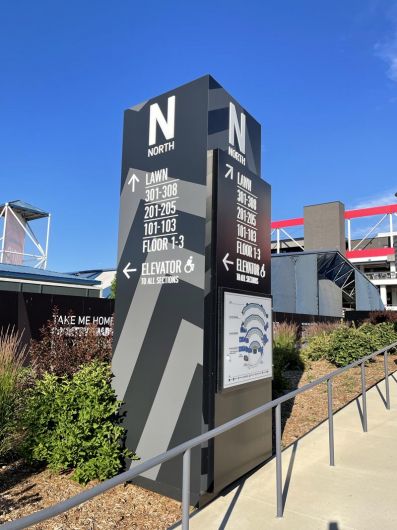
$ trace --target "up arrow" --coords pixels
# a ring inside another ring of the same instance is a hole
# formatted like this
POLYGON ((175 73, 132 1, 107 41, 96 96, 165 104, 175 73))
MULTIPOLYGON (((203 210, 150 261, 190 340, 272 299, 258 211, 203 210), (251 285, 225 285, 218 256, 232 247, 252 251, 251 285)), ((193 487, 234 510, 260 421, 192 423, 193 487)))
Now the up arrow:
POLYGON ((130 279, 130 274, 128 273, 134 272, 138 269, 130 268, 131 264, 129 261, 128 263, 123 270, 124 275, 128 278, 126 279, 130 279))
POLYGON ((232 165, 226 164, 226 166, 228 169, 226 173, 225 174, 225 178, 228 178, 230 175, 230 179, 233 180, 233 174, 234 170, 232 165))
POLYGON ((228 272, 229 270, 229 266, 227 265, 232 265, 235 263, 227 259, 229 257, 229 253, 227 253, 222 260, 225 267, 228 272))
POLYGON ((132 192, 135 192, 135 183, 138 182, 139 182, 139 178, 137 177, 135 173, 134 172, 128 182, 129 183, 127 184, 132 186, 132 192))

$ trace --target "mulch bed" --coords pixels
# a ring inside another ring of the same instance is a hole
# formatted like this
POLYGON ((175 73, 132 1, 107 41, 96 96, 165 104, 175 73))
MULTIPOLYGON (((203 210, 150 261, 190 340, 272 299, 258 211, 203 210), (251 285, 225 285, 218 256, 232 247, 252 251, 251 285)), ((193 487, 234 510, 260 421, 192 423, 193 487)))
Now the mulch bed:
MULTIPOLYGON (((323 383, 304 393, 297 396, 292 400, 282 405, 282 446, 287 447, 328 418, 327 397, 327 384, 323 383)), ((333 380, 333 408, 334 412, 340 409, 358 397, 361 393, 361 369, 359 367, 350 369, 333 380)), ((334 365, 325 360, 320 360, 309 363, 304 370, 288 371, 285 375, 289 388, 285 390, 286 393, 305 385, 336 369, 334 365)), ((384 379, 384 357, 380 355, 366 365, 366 377, 367 389, 384 379)), ((395 372, 397 368, 397 354, 389 354, 388 359, 389 373, 395 372)))
MULTIPOLYGON (((98 497, 51 520, 34 526, 35 530, 108 530, 112 529, 125 530, 164 530, 180 520, 181 510, 180 503, 131 484, 127 484, 115 488, 98 497)), ((0 469, 0 523, 16 519, 66 499, 81 492, 84 488, 71 480, 69 475, 54 475, 50 471, 27 466, 21 461, 0 469)), ((327 418, 327 391, 324 383, 307 392, 298 396, 293 400, 282 406, 283 429, 282 442, 284 447, 293 443, 327 418)), ((361 387, 360 368, 354 368, 336 378, 333 384, 334 412, 359 396, 361 387)), ((290 371, 285 374, 289 388, 286 392, 302 386, 335 369, 336 368, 325 360, 312 362, 302 371, 290 371)), ((378 356, 374 362, 369 363, 366 369, 368 387, 372 386, 384 378, 383 365, 383 356, 378 356)), ((389 355, 389 371, 394 372, 397 368, 397 355, 389 355)))
MULTIPOLYGON (((112 529, 125 530, 165 529, 180 519, 181 509, 181 503, 131 484, 116 487, 86 503, 48 521, 32 526, 37 530, 108 530, 112 529)), ((15 519, 52 505, 75 495, 85 489, 72 480, 68 475, 55 475, 47 470, 39 470, 19 462, 13 465, 3 467, 0 471, 0 523, 15 519)), ((86 487, 93 487, 93 483, 86 487)))

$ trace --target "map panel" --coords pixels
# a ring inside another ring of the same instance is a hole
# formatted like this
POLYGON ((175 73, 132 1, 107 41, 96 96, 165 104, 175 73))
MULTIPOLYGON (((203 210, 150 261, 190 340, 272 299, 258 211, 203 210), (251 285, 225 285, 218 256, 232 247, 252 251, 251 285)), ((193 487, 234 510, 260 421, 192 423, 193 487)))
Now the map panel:
POLYGON ((272 377, 272 335, 271 298, 255 295, 224 292, 223 338, 223 378, 222 385, 224 389, 232 387, 249 382, 272 377))

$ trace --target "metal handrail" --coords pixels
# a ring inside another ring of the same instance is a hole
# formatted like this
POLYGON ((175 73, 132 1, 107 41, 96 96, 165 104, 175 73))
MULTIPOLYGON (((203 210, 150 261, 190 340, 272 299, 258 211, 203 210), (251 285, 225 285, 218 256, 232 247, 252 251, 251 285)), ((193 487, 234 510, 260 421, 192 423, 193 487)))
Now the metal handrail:
POLYGON ((116 486, 129 481, 147 471, 182 454, 183 458, 182 495, 182 530, 189 530, 190 472, 191 449, 198 446, 275 407, 276 431, 276 481, 277 503, 277 517, 283 517, 282 482, 281 438, 281 404, 317 386, 322 383, 327 382, 328 398, 328 409, 330 465, 335 466, 332 397, 332 380, 339 375, 354 367, 361 366, 363 431, 367 433, 366 383, 365 374, 365 363, 380 354, 384 354, 384 365, 386 392, 386 408, 390 410, 390 395, 388 375, 388 352, 397 347, 397 342, 388 346, 359 359, 346 366, 329 373, 291 392, 271 401, 217 427, 137 465, 133 468, 101 483, 66 500, 22 518, 1 525, 2 530, 19 530, 49 519, 67 511, 95 497, 116 486))

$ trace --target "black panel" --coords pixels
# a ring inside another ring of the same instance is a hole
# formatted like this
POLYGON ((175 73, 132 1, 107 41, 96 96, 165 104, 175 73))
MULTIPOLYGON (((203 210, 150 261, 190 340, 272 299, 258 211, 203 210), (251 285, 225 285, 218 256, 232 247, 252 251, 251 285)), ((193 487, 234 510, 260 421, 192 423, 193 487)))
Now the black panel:
POLYGON ((0 291, 0 328, 6 329, 9 326, 16 326, 20 332, 24 331, 24 341, 31 339, 40 339, 40 330, 47 321, 52 319, 54 307, 58 308, 59 314, 66 315, 72 312, 76 317, 80 316, 101 317, 111 317, 114 312, 114 300, 106 299, 44 294, 32 293, 23 293, 0 291))

